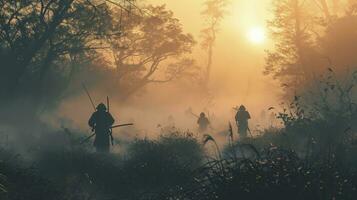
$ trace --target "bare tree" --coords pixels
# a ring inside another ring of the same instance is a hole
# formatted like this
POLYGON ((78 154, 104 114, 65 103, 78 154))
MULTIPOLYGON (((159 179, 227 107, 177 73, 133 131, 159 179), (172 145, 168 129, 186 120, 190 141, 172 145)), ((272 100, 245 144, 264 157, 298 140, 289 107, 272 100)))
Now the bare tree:
MULTIPOLYGON (((111 35, 121 31, 119 30, 114 30, 106 24, 112 19, 109 14, 110 8, 105 4, 87 0, 39 0, 29 1, 16 0, 12 1, 0 1, 0 63, 2 72, 0 74, 0 95, 3 101, 13 99, 20 95, 24 96, 28 95, 36 98, 36 100, 49 96, 48 91, 58 91, 54 96, 58 96, 59 88, 49 88, 58 84, 57 80, 66 81, 68 78, 62 79, 74 70, 75 65, 71 64, 74 60, 77 64, 82 60, 86 60, 93 56, 98 48, 106 48, 100 44, 100 40, 106 35, 111 35)), ((124 1, 120 0, 119 3, 124 1)))
POLYGON ((144 10, 150 14, 139 15, 139 13, 133 14, 130 18, 126 17, 123 18, 122 24, 115 20, 113 26, 122 25, 125 29, 123 37, 109 37, 108 42, 110 46, 110 51, 114 61, 113 65, 116 70, 116 74, 114 87, 120 91, 121 97, 127 98, 149 84, 154 83, 166 83, 187 75, 191 73, 195 68, 194 61, 188 57, 191 52, 195 42, 192 35, 184 33, 181 25, 178 19, 174 18, 173 12, 166 9, 165 6, 147 6, 144 10))
POLYGON ((323 12, 325 16, 325 17, 329 22, 331 19, 331 14, 330 9, 326 0, 314 0, 315 2, 323 12))
POLYGON ((273 5, 275 18, 267 24, 275 41, 275 46, 274 51, 268 51, 267 53, 265 73, 271 75, 280 80, 282 84, 291 86, 289 91, 291 91, 291 87, 294 89, 300 84, 308 79, 311 75, 308 70, 308 54, 312 54, 313 52, 311 37, 308 27, 311 27, 308 20, 309 16, 305 13, 304 6, 304 1, 296 0, 275 0, 273 5))

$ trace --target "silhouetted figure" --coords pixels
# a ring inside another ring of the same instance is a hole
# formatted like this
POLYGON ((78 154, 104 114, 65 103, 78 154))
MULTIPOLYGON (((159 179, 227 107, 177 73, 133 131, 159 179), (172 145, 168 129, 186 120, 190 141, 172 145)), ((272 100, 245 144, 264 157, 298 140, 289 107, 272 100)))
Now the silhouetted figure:
POLYGON ((251 117, 248 111, 246 111, 246 109, 244 105, 241 105, 238 110, 237 114, 236 114, 235 118, 237 125, 238 129, 238 133, 243 140, 245 137, 246 139, 249 128, 249 126, 248 121, 251 117))
POLYGON ((209 120, 206 116, 205 113, 202 112, 200 115, 200 117, 199 117, 197 122, 199 126, 199 132, 206 132, 210 124, 209 120))
POLYGON ((93 113, 88 122, 89 125, 95 133, 94 147, 95 146, 97 152, 103 152, 107 153, 109 152, 110 144, 110 137, 111 132, 110 128, 114 123, 114 119, 112 116, 107 110, 106 106, 102 103, 97 106, 97 111, 93 113))

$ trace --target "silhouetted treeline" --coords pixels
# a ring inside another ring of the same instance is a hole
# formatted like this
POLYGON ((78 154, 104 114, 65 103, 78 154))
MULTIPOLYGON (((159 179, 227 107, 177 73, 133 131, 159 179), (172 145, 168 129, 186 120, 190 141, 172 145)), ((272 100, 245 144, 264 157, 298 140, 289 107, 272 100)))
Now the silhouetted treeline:
POLYGON ((183 32, 181 24, 165 6, 147 6, 140 9, 134 1, 119 1, 117 5, 92 1, 75 1, 71 0, 59 1, 40 0, 30 1, 14 0, 16 1, 0 1, 0 58, 1 62, 0 93, 2 101, 5 105, 14 100, 22 100, 27 102, 34 112, 55 105, 63 98, 74 93, 80 89, 83 81, 91 87, 95 85, 101 89, 105 88, 121 98, 126 98, 135 93, 148 84, 168 82, 184 76, 191 76, 195 71, 193 60, 185 55, 190 54, 194 41, 192 36, 183 32))
POLYGON ((356 69, 357 61, 355 56, 357 40, 356 39, 357 9, 355 1, 335 0, 310 0, 306 1, 300 0, 277 0, 272 3, 273 18, 268 24, 275 47, 267 52, 265 73, 270 75, 279 80, 285 91, 290 97, 297 93, 303 92, 305 88, 315 87, 327 69, 332 67, 339 79, 343 80, 356 69))

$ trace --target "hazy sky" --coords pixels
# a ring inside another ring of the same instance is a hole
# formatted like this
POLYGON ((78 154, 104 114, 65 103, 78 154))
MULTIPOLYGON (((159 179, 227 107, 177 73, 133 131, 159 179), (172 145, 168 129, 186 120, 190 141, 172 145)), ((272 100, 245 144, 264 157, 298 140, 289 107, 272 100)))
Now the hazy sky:
MULTIPOLYGON (((213 79, 217 81, 217 84, 231 84, 230 82, 224 81, 220 78, 228 79, 227 75, 234 79, 242 80, 247 78, 256 79, 261 75, 264 63, 265 49, 270 47, 268 37, 263 43, 255 44, 249 40, 249 34, 251 30, 257 27, 265 31, 266 22, 269 18, 269 4, 270 0, 230 0, 230 4, 227 8, 228 14, 223 22, 218 36, 214 54, 213 79)), ((204 24, 200 13, 203 7, 204 0, 150 0, 146 1, 156 5, 166 4, 168 9, 174 11, 176 17, 182 22, 184 29, 188 32, 193 34, 199 43, 199 34, 204 24)), ((206 54, 202 51, 197 51, 195 57, 203 65, 206 60, 206 54)), ((258 80, 251 80, 253 82, 258 80)))
MULTIPOLYGON (((231 99, 231 101, 237 101, 237 104, 244 103, 249 103, 249 101, 255 101, 254 105, 258 104, 260 98, 265 98, 264 104, 268 104, 276 100, 269 101, 270 98, 274 98, 276 94, 271 87, 269 78, 262 76, 262 72, 264 63, 265 51, 271 46, 268 34, 265 29, 266 23, 270 17, 269 13, 271 0, 230 0, 229 6, 227 7, 228 13, 221 26, 214 52, 213 81, 213 88, 216 88, 219 98, 231 99), (251 30, 257 27, 264 30, 266 35, 266 40, 258 44, 252 42, 249 38, 251 30)), ((203 8, 203 0, 147 0, 153 4, 166 4, 167 8, 174 12, 176 17, 180 19, 186 31, 196 35, 196 40, 200 41, 199 33, 203 26, 203 20, 200 13, 203 8)), ((202 65, 206 62, 205 52, 201 51, 197 51, 195 57, 202 65)))

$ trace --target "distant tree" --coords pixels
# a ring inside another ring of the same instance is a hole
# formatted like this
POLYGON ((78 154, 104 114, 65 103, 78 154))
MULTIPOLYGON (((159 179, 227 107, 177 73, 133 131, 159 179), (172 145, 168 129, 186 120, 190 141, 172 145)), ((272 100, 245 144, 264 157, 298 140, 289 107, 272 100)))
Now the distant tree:
POLYGON ((275 0, 273 3, 273 10, 274 18, 268 22, 268 26, 275 44, 274 49, 267 52, 265 71, 265 75, 271 75, 280 82, 285 89, 288 95, 294 94, 298 90, 315 81, 322 66, 327 67, 327 59, 321 53, 317 47, 316 42, 318 40, 324 29, 311 12, 310 4, 307 4, 306 1, 298 0, 275 0))
POLYGON ((324 20, 328 23, 330 23, 337 17, 346 11, 346 7, 348 7, 348 4, 353 4, 352 2, 356 0, 309 0, 305 3, 315 5, 317 9, 317 11, 321 12, 323 16, 323 20, 324 20))
POLYGON ((273 5, 274 18, 267 24, 275 43, 274 49, 267 52, 265 74, 271 75, 283 85, 288 96, 301 92, 304 88, 316 85, 318 78, 330 67, 336 68, 335 71, 339 74, 356 65, 356 60, 354 54, 356 45, 355 38, 357 18, 356 17, 354 6, 351 2, 343 1, 311 0, 313 1, 291 0, 274 0, 273 5), (332 9, 337 2, 341 2, 337 8, 332 9), (334 10, 333 15, 329 10, 334 10))
POLYGON ((348 0, 347 7, 348 5, 348 9, 347 12, 350 13, 356 12, 357 8, 357 0, 348 0))
POLYGON ((311 29, 307 29, 312 25, 311 19, 304 7, 303 1, 297 0, 275 0, 273 3, 273 9, 274 19, 268 22, 268 27, 270 30, 275 43, 274 51, 267 51, 265 74, 270 75, 279 80, 284 85, 290 87, 289 91, 296 88, 301 84, 312 78, 313 73, 309 69, 310 57, 315 54, 313 47, 313 39, 311 29))
MULTIPOLYGON (((318 6, 323 12, 325 17, 327 20, 331 20, 331 13, 330 8, 328 4, 327 0, 314 0, 315 2, 318 6)), ((334 3, 336 3, 336 0, 334 0, 334 3)))
POLYGON ((343 16, 336 19, 327 26, 323 36, 320 39, 318 44, 321 50, 323 55, 329 59, 330 65, 335 68, 335 72, 339 74, 347 73, 357 69, 357 59, 354 52, 357 52, 357 10, 348 10, 346 15, 343 16))
POLYGON ((217 34, 219 30, 220 23, 221 23, 226 13, 225 7, 227 6, 228 2, 227 0, 206 0, 204 3, 204 9, 201 13, 201 14, 204 18, 205 22, 205 26, 201 31, 202 41, 201 45, 203 49, 207 51, 207 62, 204 79, 204 84, 207 86, 208 83, 210 78, 212 66, 213 58, 213 50, 215 42, 216 42, 217 34))
MULTIPOLYGON (((118 92, 122 98, 127 98, 134 94, 149 84, 156 83, 166 83, 187 75, 191 76, 196 69, 193 60, 188 57, 195 43, 193 36, 189 34, 184 33, 181 25, 178 19, 174 18, 173 12, 166 9, 165 6, 149 6, 143 9, 146 13, 143 14, 135 13, 130 16, 124 16, 121 23, 117 20, 113 20, 113 27, 118 26, 123 26, 125 30, 122 37, 108 37, 107 41, 110 47, 110 56, 109 60, 113 60, 114 78, 109 81, 114 81, 112 88, 118 92)), ((121 15, 121 12, 114 12, 114 15, 121 15)))

